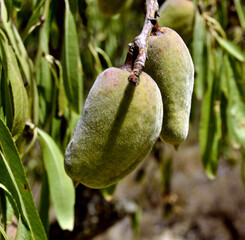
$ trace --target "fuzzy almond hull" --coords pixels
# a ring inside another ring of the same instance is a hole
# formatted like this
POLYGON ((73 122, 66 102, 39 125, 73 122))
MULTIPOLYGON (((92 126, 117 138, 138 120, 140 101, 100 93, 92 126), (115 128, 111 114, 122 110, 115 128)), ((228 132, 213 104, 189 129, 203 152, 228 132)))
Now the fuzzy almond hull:
POLYGON ((149 36, 148 53, 148 58, 146 62, 145 71, 155 80, 158 85, 162 95, 164 111, 163 124, 161 134, 160 136, 162 140, 177 147, 185 140, 188 134, 189 124, 189 119, 191 107, 191 103, 194 81, 194 66, 189 51, 181 37, 172 29, 164 27, 165 28, 161 28, 162 34, 155 36, 149 36))
POLYGON ((183 40, 187 43, 191 40, 193 33, 195 18, 195 11, 196 13, 195 7, 193 2, 188 0, 166 0, 161 7, 159 11, 160 15, 158 22, 161 27, 168 27, 176 31, 181 36, 183 40))
POLYGON ((139 85, 135 86, 127 81, 129 73, 117 68, 109 68, 99 75, 90 91, 85 103, 82 115, 75 129, 73 137, 67 148, 65 156, 65 168, 68 174, 74 181, 79 182, 91 188, 103 188, 114 184, 135 169, 138 164, 144 159, 152 148, 161 131, 163 112, 161 93, 158 87, 148 74, 142 73, 139 85))

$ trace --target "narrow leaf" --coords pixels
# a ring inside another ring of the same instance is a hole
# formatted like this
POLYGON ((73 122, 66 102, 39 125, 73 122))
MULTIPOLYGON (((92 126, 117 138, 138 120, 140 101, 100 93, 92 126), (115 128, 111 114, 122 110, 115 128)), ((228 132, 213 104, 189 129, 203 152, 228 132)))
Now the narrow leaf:
POLYGON ((52 88, 53 88, 52 84, 52 80, 50 71, 49 66, 47 62, 43 56, 41 59, 41 60, 37 74, 38 84, 38 86, 40 89, 41 87, 44 94, 45 100, 49 103, 51 102, 52 98, 52 88))
MULTIPOLYGON (((34 125, 38 125, 39 121, 39 98, 38 89, 36 81, 33 81, 32 88, 32 94, 33 94, 32 98, 28 98, 32 100, 31 113, 32 111, 33 117, 33 121, 34 125)), ((30 103, 29 105, 31 105, 30 103)))
POLYGON ((38 100, 39 105, 38 108, 38 115, 40 124, 44 124, 47 117, 47 114, 49 114, 49 111, 47 109, 47 103, 45 99, 43 91, 42 92, 39 88, 38 95, 39 93, 38 100))
MULTIPOLYGON (((13 222, 14 210, 9 200, 10 199, 5 199, 7 200, 6 203, 6 223, 10 223, 11 224, 13 222)), ((17 216, 19 216, 18 214, 17 216)))
POLYGON ((8 240, 7 234, 6 233, 1 225, 0 226, 0 236, 1 238, 1 234, 5 240, 8 240))
POLYGON ((25 80, 26 80, 28 84, 30 84, 32 76, 32 63, 29 57, 28 56, 27 52, 20 36, 14 24, 13 24, 11 18, 8 22, 7 19, 7 12, 6 7, 3 0, 0 0, 1 4, 0 11, 1 18, 1 22, 8 37, 20 64, 25 76, 25 80))
POLYGON ((94 68, 97 73, 97 75, 101 73, 103 70, 99 56, 98 52, 92 42, 89 42, 88 45, 88 47, 90 51, 93 56, 95 61, 94 66, 94 68))
MULTIPOLYGON (((0 189, 0 211, 1 219, 0 223, 2 224, 4 228, 6 228, 7 220, 7 200, 5 196, 4 190, 0 189)), ((1 234, 0 236, 0 240, 1 240, 1 234)))
POLYGON ((204 96, 202 104, 201 115, 200 127, 199 132, 199 138, 201 149, 203 163, 208 177, 212 179, 216 176, 217 172, 218 164, 219 142, 221 136, 220 107, 220 103, 216 101, 215 80, 215 69, 214 54, 211 48, 211 39, 209 35, 207 39, 208 53, 208 69, 207 74, 208 88, 204 96))
POLYGON ((22 221, 21 216, 18 221, 17 231, 16 233, 15 240, 32 240, 31 232, 30 231, 25 225, 22 221))
POLYGON ((245 62, 245 58, 244 54, 240 48, 238 48, 240 47, 234 44, 230 41, 222 38, 215 34, 214 35, 215 37, 218 42, 222 48, 223 48, 231 55, 237 59, 242 62, 245 62))
POLYGON ((18 11, 21 9, 22 5, 22 0, 13 0, 13 4, 18 11))
POLYGON ((22 132, 25 126, 25 124, 28 114, 28 99, 27 95, 22 79, 17 61, 13 51, 11 47, 6 43, 5 42, 4 47, 1 43, 1 48, 3 57, 4 67, 7 67, 8 80, 9 79, 12 92, 14 109, 14 114, 12 130, 12 135, 18 137, 22 132))
POLYGON ((37 212, 36 208, 31 192, 30 187, 25 174, 24 169, 19 156, 17 149, 9 131, 4 123, 0 118, 0 144, 3 155, 0 151, 0 182, 8 188, 15 200, 18 206, 18 208, 25 222, 29 226, 33 240, 43 240, 47 239, 46 235, 37 212))
POLYGON ((241 0, 234 0, 235 5, 236 9, 240 22, 240 23, 242 27, 243 31, 245 31, 245 9, 241 2, 241 0))
POLYGON ((206 57, 204 52, 205 50, 206 35, 204 19, 199 15, 201 14, 197 14, 196 17, 195 27, 193 37, 193 59, 195 67, 195 71, 196 75, 195 80, 195 93, 198 100, 202 99, 203 97, 204 92, 206 75, 205 71, 206 65, 206 57))
MULTIPOLYGON (((62 116, 64 112, 68 105, 67 96, 66 98, 65 92, 63 78, 63 69, 61 63, 56 59, 50 55, 46 55, 46 57, 45 58, 49 65, 49 67, 55 82, 55 84, 58 88, 58 115, 61 116, 62 116), (58 69, 58 74, 57 71, 57 67, 58 69)), ((57 107, 55 106, 52 108, 54 109, 57 107)), ((56 104, 55 102, 54 104, 56 104)), ((54 96, 53 97, 54 99, 54 96)))
POLYGON ((42 5, 43 7, 44 1, 45 0, 41 0, 38 5, 34 10, 31 17, 30 17, 28 22, 21 36, 23 41, 24 41, 31 32, 38 26, 40 26, 41 22, 41 10, 40 12, 42 5))
POLYGON ((102 195, 104 198, 105 199, 108 201, 109 201, 111 200, 116 189, 117 184, 114 184, 106 188, 100 189, 100 191, 102 195))
POLYGON ((63 72, 60 71, 59 77, 60 77, 59 85, 58 102, 58 116, 62 116, 64 114, 65 110, 66 109, 68 105, 68 101, 66 96, 65 94, 65 90, 63 76, 63 72))
POLYGON ((226 57, 224 62, 226 69, 226 77, 228 88, 229 94, 227 112, 227 124, 228 130, 229 140, 233 147, 237 148, 242 145, 244 149, 245 147, 245 104, 243 100, 239 90, 238 85, 234 77, 233 68, 232 70, 231 65, 228 57, 226 57))
POLYGON ((12 195, 8 189, 2 184, 0 182, 0 188, 4 190, 5 194, 5 195, 8 199, 8 200, 11 204, 12 208, 13 208, 15 213, 17 217, 20 215, 19 212, 17 205, 12 195))
POLYGON ((135 239, 137 239, 139 235, 140 226, 140 222, 142 217, 142 211, 140 207, 138 207, 135 213, 131 215, 131 227, 133 231, 135 239))
POLYGON ((102 55, 107 64, 108 68, 112 67, 112 65, 111 61, 109 57, 106 53, 105 51, 98 47, 97 46, 95 50, 98 52, 98 53, 102 55))
POLYGON ((72 14, 75 15, 77 8, 77 0, 69 0, 69 3, 72 14))
POLYGON ((8 22, 11 16, 12 10, 12 0, 5 0, 5 2, 7 13, 7 20, 8 22))
POLYGON ((45 100, 49 103, 51 102, 52 98, 53 88, 52 84, 53 85, 48 63, 43 55, 44 54, 49 54, 49 44, 50 24, 51 19, 50 12, 50 0, 46 0, 44 4, 44 9, 43 14, 45 18, 45 21, 42 26, 40 30, 39 37, 39 46, 38 50, 37 59, 38 65, 37 63, 38 69, 38 73, 37 73, 39 81, 37 86, 41 87, 44 94, 45 100))
MULTIPOLYGON (((12 129, 13 121, 13 113, 12 102, 11 91, 9 86, 9 82, 6 75, 7 75, 7 69, 4 69, 6 70, 4 71, 2 70, 0 89, 0 94, 2 110, 3 119, 6 123, 9 129, 12 129)), ((5 65, 5 68, 8 66, 6 65, 5 65)))
POLYGON ((64 116, 68 124, 63 142, 63 147, 66 148, 71 139, 72 136, 76 125, 80 118, 81 117, 80 114, 76 114, 73 110, 72 112, 68 107, 64 113, 64 116))
POLYGON ((49 189, 47 175, 46 171, 45 171, 42 178, 42 184, 40 196, 39 207, 39 214, 45 230, 47 235, 48 235, 49 227, 49 189))
POLYGON ((63 67, 64 79, 64 84, 67 97, 71 106, 77 113, 81 113, 82 95, 82 83, 81 72, 79 66, 80 62, 80 58, 78 42, 78 38, 76 29, 75 20, 70 9, 68 0, 65 0, 65 4, 66 8, 65 13, 65 27, 64 31, 65 31, 63 46, 62 63, 63 67))
POLYGON ((47 172, 50 192, 51 198, 53 202, 56 215, 59 223, 62 229, 72 230, 74 226, 74 210, 75 196, 75 192, 73 184, 71 180, 68 176, 65 171, 63 162, 64 158, 61 152, 56 144, 52 138, 46 133, 38 128, 39 138, 39 142, 41 146, 42 150, 45 168, 47 172))

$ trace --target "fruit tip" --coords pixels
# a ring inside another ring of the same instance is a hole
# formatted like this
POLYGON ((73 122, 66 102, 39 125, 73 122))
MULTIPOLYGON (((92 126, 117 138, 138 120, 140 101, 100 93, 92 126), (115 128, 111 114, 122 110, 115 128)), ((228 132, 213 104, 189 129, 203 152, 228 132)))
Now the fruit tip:
POLYGON ((73 181, 73 184, 75 188, 78 186, 79 182, 75 181, 73 181))
POLYGON ((179 143, 178 145, 174 145, 175 151, 178 151, 179 147, 179 143))

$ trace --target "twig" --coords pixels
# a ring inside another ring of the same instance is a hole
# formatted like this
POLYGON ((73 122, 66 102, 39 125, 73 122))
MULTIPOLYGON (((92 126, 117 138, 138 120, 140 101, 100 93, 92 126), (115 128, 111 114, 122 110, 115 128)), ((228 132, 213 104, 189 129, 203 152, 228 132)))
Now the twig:
POLYGON ((159 6, 157 0, 146 0, 146 16, 143 28, 141 33, 135 38, 133 43, 129 45, 130 47, 125 64, 123 68, 130 68, 130 64, 133 64, 133 69, 130 74, 128 80, 135 85, 138 85, 139 81, 138 79, 144 67, 146 59, 147 53, 148 42, 148 38, 152 30, 152 29, 157 22, 156 18, 158 14, 159 6))

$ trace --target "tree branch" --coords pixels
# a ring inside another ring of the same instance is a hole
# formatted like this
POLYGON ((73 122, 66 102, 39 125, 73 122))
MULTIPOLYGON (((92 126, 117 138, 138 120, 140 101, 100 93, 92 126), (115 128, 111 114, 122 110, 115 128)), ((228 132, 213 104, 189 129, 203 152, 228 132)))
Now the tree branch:
POLYGON ((134 40, 134 42, 129 45, 130 47, 127 58, 125 62, 124 69, 130 68, 129 64, 133 63, 133 70, 131 65, 131 72, 128 79, 131 82, 135 85, 138 85, 139 81, 138 79, 144 67, 147 55, 148 39, 152 30, 152 29, 157 22, 156 18, 158 14, 159 6, 157 0, 146 0, 146 16, 143 28, 141 33, 134 40))

